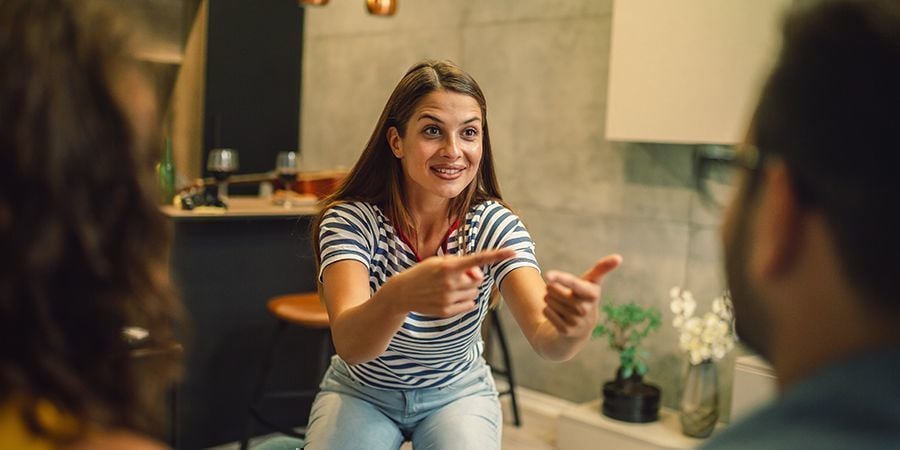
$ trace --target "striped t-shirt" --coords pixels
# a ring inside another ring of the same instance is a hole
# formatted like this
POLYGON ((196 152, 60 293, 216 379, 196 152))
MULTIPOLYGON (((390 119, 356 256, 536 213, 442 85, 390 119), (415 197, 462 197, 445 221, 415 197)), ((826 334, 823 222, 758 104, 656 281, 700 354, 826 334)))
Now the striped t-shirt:
MULTIPOLYGON (((516 250, 517 256, 482 268, 486 277, 479 288, 475 309, 449 318, 438 318, 410 312, 400 329, 396 332, 384 353, 375 359, 358 365, 347 365, 354 379, 368 386, 384 389, 411 389, 447 386, 464 375, 481 356, 484 347, 479 328, 488 311, 492 287, 513 270, 523 267, 538 268, 531 237, 517 216, 497 201, 488 201, 473 206, 455 230, 451 231, 445 244, 438 249, 438 255, 459 253, 462 242, 466 245, 463 255, 485 250, 509 247, 516 250)), ((404 241, 387 216, 378 206, 363 202, 349 202, 334 206, 325 212, 319 230, 321 258, 319 280, 327 265, 344 260, 357 260, 368 268, 370 291, 373 295, 390 277, 415 265, 418 260, 414 250, 404 241)))

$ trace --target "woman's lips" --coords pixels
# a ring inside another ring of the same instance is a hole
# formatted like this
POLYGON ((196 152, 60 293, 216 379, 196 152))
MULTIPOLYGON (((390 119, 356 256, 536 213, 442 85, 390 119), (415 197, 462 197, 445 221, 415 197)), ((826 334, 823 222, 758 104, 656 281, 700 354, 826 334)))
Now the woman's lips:
POLYGON ((462 176, 465 170, 463 167, 454 166, 450 167, 442 167, 434 166, 436 167, 431 167, 431 171, 439 178, 446 180, 454 180, 462 176))

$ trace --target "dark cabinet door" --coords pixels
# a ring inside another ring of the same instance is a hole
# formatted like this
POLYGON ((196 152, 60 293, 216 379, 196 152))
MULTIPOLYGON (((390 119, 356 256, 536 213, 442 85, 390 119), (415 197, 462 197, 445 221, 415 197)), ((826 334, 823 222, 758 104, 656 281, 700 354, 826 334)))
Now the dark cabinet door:
MULTIPOLYGON (((244 432, 252 387, 260 369, 261 360, 275 330, 275 320, 267 314, 266 301, 277 294, 315 291, 315 269, 309 238, 309 217, 283 217, 242 219, 224 218, 174 221, 174 240, 171 257, 173 277, 189 316, 189 327, 185 337, 185 378, 176 390, 176 448, 181 449, 198 449, 238 441, 244 432)), ((315 368, 321 336, 318 332, 290 326, 282 343, 270 381, 273 388, 312 387, 318 382, 315 368)), ((267 415, 279 423, 294 426, 305 425, 310 404, 308 400, 267 405, 267 415)), ((257 425, 256 435, 271 432, 257 425)))

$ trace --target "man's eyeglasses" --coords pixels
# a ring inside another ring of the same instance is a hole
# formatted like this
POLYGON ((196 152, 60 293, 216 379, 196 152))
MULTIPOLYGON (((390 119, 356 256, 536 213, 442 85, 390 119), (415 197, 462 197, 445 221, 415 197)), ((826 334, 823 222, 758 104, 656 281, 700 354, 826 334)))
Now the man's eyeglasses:
POLYGON ((737 175, 740 169, 752 171, 759 167, 760 157, 760 152, 755 146, 747 145, 732 147, 708 145, 699 147, 695 156, 694 167, 698 193, 704 202, 713 208, 720 209, 728 205, 737 191, 737 175))

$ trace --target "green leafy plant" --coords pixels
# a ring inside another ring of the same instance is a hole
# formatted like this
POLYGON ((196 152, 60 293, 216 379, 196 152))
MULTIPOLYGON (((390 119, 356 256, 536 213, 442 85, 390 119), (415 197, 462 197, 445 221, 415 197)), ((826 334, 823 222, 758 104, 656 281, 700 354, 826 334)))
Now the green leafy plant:
POLYGON ((601 307, 606 316, 594 329, 592 335, 596 338, 606 336, 610 347, 619 353, 621 369, 620 374, 622 379, 631 378, 635 373, 641 376, 645 375, 648 369, 645 359, 649 354, 646 350, 640 350, 639 347, 643 339, 651 332, 659 328, 661 324, 661 312, 655 307, 642 308, 633 302, 617 305, 608 301, 601 307))

